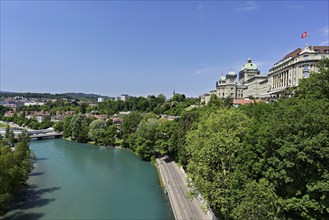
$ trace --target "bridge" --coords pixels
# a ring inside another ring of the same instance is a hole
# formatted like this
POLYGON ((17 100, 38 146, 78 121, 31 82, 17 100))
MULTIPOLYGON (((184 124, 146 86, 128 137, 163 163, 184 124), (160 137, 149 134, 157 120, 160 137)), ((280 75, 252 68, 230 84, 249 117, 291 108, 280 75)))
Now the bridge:
POLYGON ((30 138, 31 136, 31 140, 40 140, 45 139, 56 138, 60 138, 64 135, 61 133, 55 132, 51 132, 45 133, 39 132, 41 133, 35 133, 31 134, 29 133, 30 138))
MULTIPOLYGON (((13 130, 13 131, 16 138, 22 133, 22 130, 26 130, 28 134, 31 138, 31 140, 38 140, 54 138, 59 138, 63 136, 63 133, 61 133, 55 132, 53 128, 38 130, 34 130, 28 129, 21 127, 13 127, 17 129, 13 130)), ((5 136, 5 129, 0 129, 0 135, 5 136)))

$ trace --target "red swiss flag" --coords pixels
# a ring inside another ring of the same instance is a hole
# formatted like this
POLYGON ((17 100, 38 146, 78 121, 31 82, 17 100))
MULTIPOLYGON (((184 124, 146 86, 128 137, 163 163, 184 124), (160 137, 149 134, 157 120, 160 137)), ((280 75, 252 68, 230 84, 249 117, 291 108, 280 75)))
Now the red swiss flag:
POLYGON ((301 38, 306 38, 308 34, 306 30, 301 36, 301 38))

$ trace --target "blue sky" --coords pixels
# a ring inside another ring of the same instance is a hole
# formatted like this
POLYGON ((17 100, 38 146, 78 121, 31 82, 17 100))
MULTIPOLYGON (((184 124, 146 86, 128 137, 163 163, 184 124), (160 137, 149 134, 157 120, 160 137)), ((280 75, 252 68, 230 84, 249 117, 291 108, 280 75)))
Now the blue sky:
POLYGON ((231 70, 238 72, 250 56, 258 66, 262 74, 267 74, 272 65, 289 52, 297 48, 305 46, 306 41, 311 45, 328 45, 329 1, 103 1, 1 1, 1 91, 64 93, 62 92, 82 92, 113 96, 117 96, 123 93, 135 96, 157 95, 161 93, 170 98, 173 91, 195 97, 215 88, 215 83, 221 75, 231 70), (306 40, 300 37, 304 31, 309 31, 306 40))

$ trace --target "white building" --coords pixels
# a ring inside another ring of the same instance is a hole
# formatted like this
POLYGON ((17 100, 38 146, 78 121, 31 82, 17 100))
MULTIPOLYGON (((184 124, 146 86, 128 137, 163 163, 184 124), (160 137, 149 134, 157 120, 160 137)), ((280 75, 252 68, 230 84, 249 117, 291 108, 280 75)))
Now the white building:
POLYGON ((219 80, 219 81, 216 82, 216 95, 220 98, 226 98, 231 97, 229 98, 235 99, 237 98, 237 94, 241 92, 241 88, 239 86, 239 89, 236 81, 237 75, 234 71, 230 71, 225 77, 222 73, 222 75, 219 80))
POLYGON ((42 106, 45 104, 42 102, 26 102, 25 101, 24 106, 42 106))
POLYGON ((119 101, 119 100, 123 101, 127 101, 131 96, 130 96, 126 94, 121 94, 120 96, 116 97, 115 101, 119 101))
POLYGON ((329 57, 329 46, 310 46, 306 45, 304 49, 299 48, 286 55, 285 57, 276 63, 274 65, 270 70, 268 76, 268 90, 269 94, 275 97, 279 96, 286 90, 290 87, 298 86, 300 79, 308 77, 310 73, 317 71, 316 63, 320 60, 329 57))

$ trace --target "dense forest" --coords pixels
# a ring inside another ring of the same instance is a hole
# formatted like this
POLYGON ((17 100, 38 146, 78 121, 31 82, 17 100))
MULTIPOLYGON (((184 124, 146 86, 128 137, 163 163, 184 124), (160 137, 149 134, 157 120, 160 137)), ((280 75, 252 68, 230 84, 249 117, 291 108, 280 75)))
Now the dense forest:
MULTIPOLYGON (((328 219, 329 212, 329 59, 319 61, 319 72, 311 74, 309 78, 301 81, 299 86, 290 90, 275 102, 271 103, 259 103, 233 108, 229 100, 221 100, 213 95, 208 105, 200 108, 188 108, 189 104, 183 99, 175 101, 175 107, 180 106, 178 111, 172 111, 180 116, 174 120, 160 118, 156 109, 161 109, 165 102, 148 109, 138 108, 129 115, 124 117, 121 126, 99 120, 91 120, 80 114, 68 118, 56 126, 62 130, 66 136, 80 142, 93 141, 99 144, 110 145, 119 144, 132 150, 144 160, 151 160, 158 154, 165 154, 170 156, 187 170, 189 177, 193 195, 202 194, 219 219, 328 219)), ((107 102, 95 108, 100 112, 109 113, 106 107, 112 102, 107 102)))

